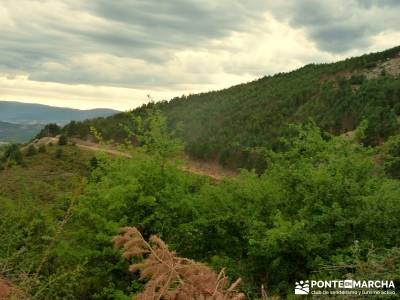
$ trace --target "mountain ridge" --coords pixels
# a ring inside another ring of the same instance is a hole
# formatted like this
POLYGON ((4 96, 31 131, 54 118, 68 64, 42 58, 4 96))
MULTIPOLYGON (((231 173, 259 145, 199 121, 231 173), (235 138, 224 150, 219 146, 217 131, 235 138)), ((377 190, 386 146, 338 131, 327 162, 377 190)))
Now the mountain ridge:
POLYGON ((39 124, 56 123, 60 125, 63 125, 73 120, 78 121, 82 121, 82 120, 101 116, 104 117, 112 115, 121 111, 105 108, 86 109, 88 110, 70 108, 68 107, 61 107, 39 104, 14 101, 6 101, 0 100, 0 121, 17 124, 39 124))
POLYGON ((0 101, 0 142, 7 143, 22 143, 27 141, 34 137, 47 123, 55 123, 59 125, 64 125, 69 122, 73 121, 81 121, 88 119, 99 117, 106 117, 120 112, 116 110, 99 108, 87 110, 83 110, 64 107, 58 107, 46 105, 13 101, 0 101))
POLYGON ((24 142, 32 138, 38 132, 43 128, 43 124, 17 124, 0 121, 0 145, 10 143, 19 143, 24 142))

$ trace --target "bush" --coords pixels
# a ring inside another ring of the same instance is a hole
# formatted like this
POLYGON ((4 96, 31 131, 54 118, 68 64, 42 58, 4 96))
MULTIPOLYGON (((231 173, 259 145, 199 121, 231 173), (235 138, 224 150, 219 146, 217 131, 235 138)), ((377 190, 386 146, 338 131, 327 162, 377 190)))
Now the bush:
POLYGON ((17 164, 21 165, 24 163, 23 158, 23 156, 20 150, 20 147, 16 144, 10 144, 6 149, 1 160, 5 163, 8 164, 16 163, 17 164))
POLYGON ((63 156, 63 150, 60 148, 58 148, 55 153, 55 157, 58 159, 62 158, 63 156))
POLYGON ((377 66, 376 62, 368 62, 365 64, 365 68, 370 69, 372 69, 376 67, 377 66))
POLYGON ((40 145, 38 151, 40 153, 45 153, 47 150, 45 145, 40 145))
POLYGON ((35 137, 39 139, 45 137, 54 137, 60 134, 61 133, 61 129, 57 124, 53 123, 49 124, 47 124, 40 132, 40 133, 35 137))
POLYGON ((30 145, 27 150, 26 155, 27 156, 33 156, 37 154, 37 151, 35 146, 34 145, 30 145))
POLYGON ((384 168, 388 175, 394 178, 400 179, 400 135, 396 135, 389 138, 389 139, 383 146, 383 152, 384 168))
POLYGON ((91 171, 92 170, 96 169, 98 166, 98 158, 97 160, 96 156, 94 156, 90 159, 89 163, 91 171))
POLYGON ((350 83, 353 85, 359 85, 363 84, 366 80, 366 76, 362 74, 358 75, 352 75, 350 79, 350 83))
POLYGON ((67 145, 67 143, 68 141, 66 136, 64 135, 60 135, 58 142, 58 145, 61 146, 67 145))

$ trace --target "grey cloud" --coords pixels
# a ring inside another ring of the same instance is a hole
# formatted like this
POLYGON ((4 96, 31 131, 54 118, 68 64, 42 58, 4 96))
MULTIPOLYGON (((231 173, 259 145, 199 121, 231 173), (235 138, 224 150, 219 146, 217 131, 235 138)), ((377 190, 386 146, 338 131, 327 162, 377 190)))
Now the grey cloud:
MULTIPOLYGON (((235 50, 226 45, 216 46, 213 41, 220 41, 237 32, 247 32, 257 28, 264 19, 264 13, 269 12, 277 19, 295 28, 303 28, 309 37, 321 50, 332 53, 342 53, 353 49, 369 47, 371 38, 387 29, 400 31, 398 0, 337 0, 333 1, 311 0, 288 0, 284 1, 244 0, 109 0, 84 1, 78 0, 50 0, 46 1, 18 0, 18 7, 13 0, 5 0, 0 2, 0 14, 2 6, 7 12, 13 24, 3 26, 0 19, 0 72, 11 74, 19 73, 28 74, 32 80, 68 83, 84 83, 131 87, 156 86, 172 86, 186 83, 192 84, 209 82, 210 78, 204 73, 183 74, 169 65, 179 50, 200 50, 211 52, 224 48, 234 54, 235 50), (122 61, 127 61, 127 65, 120 65, 109 57, 114 57, 122 61), (98 61, 90 61, 90 57, 101 56, 98 61), (32 13, 24 13, 21 7, 29 11, 32 7, 32 13)), ((243 73, 253 72, 245 69, 247 64, 243 64, 243 73)), ((252 73, 258 74, 262 71, 258 70, 252 73)))
POLYGON ((281 20, 285 20, 293 27, 299 27, 304 29, 311 40, 315 42, 319 49, 332 53, 342 53, 351 50, 364 48, 370 45, 372 37, 384 31, 400 31, 400 20, 398 16, 400 13, 400 1, 396 0, 342 0, 330 1, 310 0, 292 1, 284 1, 283 4, 275 4, 270 6, 270 12, 277 18, 281 20))
MULTIPOLYGON (((112 76, 104 76, 96 72, 92 74, 86 73, 86 69, 73 62, 73 57, 95 54, 111 55, 122 58, 142 60, 148 64, 161 66, 166 64, 173 58, 176 51, 183 49, 211 49, 210 40, 225 38, 233 32, 245 30, 262 18, 263 11, 253 9, 263 4, 261 0, 251 0, 248 5, 242 5, 240 0, 228 1, 219 1, 217 5, 212 1, 171 0, 157 1, 128 0, 110 1, 106 0, 86 1, 67 0, 59 3, 65 4, 65 16, 72 15, 77 12, 83 12, 96 18, 98 24, 83 24, 79 18, 68 23, 63 20, 63 16, 45 14, 46 4, 38 13, 33 20, 24 20, 14 6, 7 7, 8 0, 4 4, 15 22, 13 27, 0 29, 0 38, 2 42, 0 49, 0 71, 10 70, 28 73, 31 79, 71 83, 81 83, 88 82, 114 85, 135 86, 152 83, 155 77, 161 84, 172 85, 170 77, 163 79, 156 75, 147 74, 140 70, 129 70, 134 74, 114 81, 112 76), (63 66, 63 71, 47 70, 43 65, 48 62, 54 62, 63 66)), ((28 1, 27 5, 35 5, 28 1)))
POLYGON ((316 30, 310 30, 310 35, 312 39, 318 42, 320 49, 330 52, 340 53, 346 51, 350 49, 359 48, 366 48, 369 44, 369 40, 368 29, 363 26, 355 26, 337 25, 335 26, 327 27, 316 30))
MULTIPOLYGON (((239 30, 245 28, 253 20, 262 16, 262 11, 253 11, 249 9, 239 1, 235 0, 231 1, 210 1, 176 0, 146 1, 140 0, 136 1, 122 0, 113 2, 106 0, 101 0, 88 7, 96 15, 119 22, 136 26, 147 32, 176 34, 180 36, 183 35, 191 40, 224 36, 231 31, 239 30), (221 3, 217 5, 211 3, 221 3)), ((168 35, 161 38, 174 38, 174 36, 168 35)), ((258 1, 249 1, 255 3, 258 1)))
POLYGON ((358 4, 361 6, 369 8, 373 6, 384 7, 391 7, 400 6, 400 1, 398 0, 357 0, 358 4))

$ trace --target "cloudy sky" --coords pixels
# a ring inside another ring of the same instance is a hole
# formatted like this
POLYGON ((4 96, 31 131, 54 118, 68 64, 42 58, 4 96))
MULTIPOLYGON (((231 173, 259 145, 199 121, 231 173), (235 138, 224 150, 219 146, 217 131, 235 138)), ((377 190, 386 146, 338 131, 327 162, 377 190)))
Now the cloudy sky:
POLYGON ((0 0, 0 100, 14 100, 80 108, 109 107, 123 110, 137 106, 147 101, 148 93, 155 100, 167 99, 184 94, 218 89, 255 79, 264 75, 291 70, 311 62, 326 62, 400 45, 400 0, 287 0, 277 1, 255 0, 0 0))

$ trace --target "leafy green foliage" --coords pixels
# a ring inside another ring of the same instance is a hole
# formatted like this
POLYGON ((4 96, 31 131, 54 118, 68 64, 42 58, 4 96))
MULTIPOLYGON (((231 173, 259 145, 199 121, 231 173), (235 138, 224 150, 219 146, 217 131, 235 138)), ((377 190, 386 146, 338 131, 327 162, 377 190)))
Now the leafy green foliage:
MULTIPOLYGON (((80 194, 56 205, 55 210, 43 211, 34 218, 31 214, 21 215, 23 221, 27 218, 39 226, 29 237, 34 248, 38 246, 40 236, 53 236, 69 208, 74 203, 68 221, 54 243, 38 276, 43 284, 74 276, 74 284, 58 288, 58 282, 41 291, 41 297, 54 298, 71 295, 75 298, 99 298, 128 297, 142 289, 136 274, 127 274, 127 263, 120 258, 110 241, 121 226, 136 225, 146 238, 156 233, 182 256, 209 263, 217 269, 225 267, 229 277, 243 277, 243 291, 251 298, 255 298, 261 285, 267 286, 270 293, 285 295, 292 290, 292 283, 299 278, 311 278, 317 274, 319 279, 360 274, 357 268, 328 270, 325 266, 368 262, 371 258, 366 251, 354 254, 354 243, 361 249, 368 249, 372 246, 381 249, 389 249, 400 243, 400 226, 398 222, 400 211, 400 182, 385 178, 383 166, 376 164, 373 151, 350 141, 324 133, 312 123, 302 126, 293 126, 281 144, 285 150, 279 153, 268 152, 269 169, 261 176, 245 171, 238 178, 213 184, 206 178, 181 171, 172 163, 160 164, 158 157, 137 151, 132 159, 96 156, 97 162, 80 194)), ((21 264, 31 261, 39 264, 46 248, 38 247, 21 264)), ((22 227, 15 228, 15 244, 27 243, 25 234, 18 235, 22 227)))
POLYGON ((183 143, 179 139, 175 138, 175 133, 170 131, 167 126, 167 119, 158 111, 148 111, 143 119, 139 115, 135 120, 135 129, 136 133, 135 136, 138 140, 146 153, 159 157, 162 161, 162 163, 165 163, 167 159, 179 155, 183 150, 183 143))
POLYGON ((55 153, 55 158, 60 159, 63 157, 63 150, 62 148, 58 148, 55 153))
POLYGON ((21 165, 24 163, 23 156, 21 151, 19 145, 15 144, 8 145, 5 150, 1 159, 1 161, 6 165, 12 166, 10 165, 15 164, 21 165))
POLYGON ((60 135, 58 142, 58 143, 59 146, 63 146, 67 145, 68 141, 67 137, 64 135, 60 135))
POLYGON ((37 154, 37 151, 34 145, 29 145, 26 153, 26 156, 33 156, 37 154))
POLYGON ((36 137, 36 138, 49 137, 54 137, 60 134, 61 132, 61 127, 54 123, 49 123, 51 124, 47 124, 39 133, 36 137))
POLYGON ((383 149, 383 154, 384 166, 387 173, 394 178, 400 179, 400 135, 396 135, 389 138, 389 140, 384 144, 383 149))

